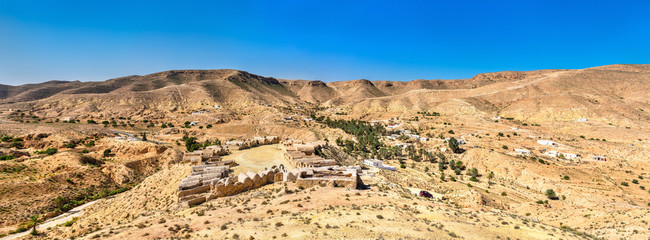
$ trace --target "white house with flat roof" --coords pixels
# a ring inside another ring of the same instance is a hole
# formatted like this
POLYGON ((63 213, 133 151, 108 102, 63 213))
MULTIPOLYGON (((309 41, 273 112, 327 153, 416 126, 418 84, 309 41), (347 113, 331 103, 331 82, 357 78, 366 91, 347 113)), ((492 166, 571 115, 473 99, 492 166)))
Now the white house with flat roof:
POLYGON ((538 139, 537 142, 538 144, 543 145, 553 146, 557 146, 559 145, 555 142, 550 140, 546 140, 538 139))
POLYGON ((515 148, 514 151, 521 155, 530 155, 531 153, 531 151, 526 149, 519 149, 515 148))
POLYGON ((397 170, 397 168, 392 166, 384 165, 382 161, 377 159, 365 159, 364 162, 365 165, 378 168, 395 171, 397 170))

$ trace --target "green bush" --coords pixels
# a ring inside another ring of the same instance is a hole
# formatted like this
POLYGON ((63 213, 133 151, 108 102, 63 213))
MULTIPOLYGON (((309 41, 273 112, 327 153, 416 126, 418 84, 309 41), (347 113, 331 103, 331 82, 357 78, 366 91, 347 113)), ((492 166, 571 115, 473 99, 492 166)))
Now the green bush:
POLYGON ((37 151, 34 153, 38 154, 42 154, 53 155, 57 153, 59 151, 55 148, 48 148, 48 149, 41 151, 37 151))
POLYGON ((96 159, 92 157, 85 155, 84 155, 79 158, 80 163, 85 164, 96 166, 99 166, 103 164, 103 161, 101 160, 96 159))
POLYGON ((12 142, 10 145, 10 147, 19 149, 23 148, 23 143, 21 142, 12 142))
POLYGON ((548 198, 552 200, 556 200, 559 199, 557 195, 556 194, 553 189, 547 189, 545 193, 545 194, 548 198))
POLYGON ((103 156, 105 157, 109 157, 111 153, 111 149, 110 148, 103 151, 103 156))
POLYGON ((72 219, 64 223, 63 226, 68 227, 72 226, 78 219, 77 217, 73 217, 72 219))

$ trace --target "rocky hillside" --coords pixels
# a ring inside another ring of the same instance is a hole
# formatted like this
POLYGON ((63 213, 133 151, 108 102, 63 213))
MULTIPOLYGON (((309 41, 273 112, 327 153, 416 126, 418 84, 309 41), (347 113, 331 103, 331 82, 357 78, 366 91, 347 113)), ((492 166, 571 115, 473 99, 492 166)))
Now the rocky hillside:
POLYGON ((629 124, 650 119, 647 109, 650 89, 650 65, 611 65, 578 70, 547 70, 523 72, 510 71, 480 74, 470 79, 454 80, 415 80, 406 82, 358 80, 331 82, 300 80, 284 80, 260 76, 237 70, 178 70, 161 72, 142 76, 130 76, 99 82, 73 82, 57 81, 17 86, 0 85, 0 108, 27 109, 48 117, 97 113, 110 116, 116 114, 161 115, 177 111, 191 111, 208 107, 218 104, 233 109, 240 109, 256 105, 290 106, 311 103, 327 107, 337 107, 355 115, 373 112, 402 112, 408 110, 418 111, 435 107, 456 111, 459 106, 486 114, 510 116, 523 121, 567 121, 579 118, 597 118, 603 121, 629 124))

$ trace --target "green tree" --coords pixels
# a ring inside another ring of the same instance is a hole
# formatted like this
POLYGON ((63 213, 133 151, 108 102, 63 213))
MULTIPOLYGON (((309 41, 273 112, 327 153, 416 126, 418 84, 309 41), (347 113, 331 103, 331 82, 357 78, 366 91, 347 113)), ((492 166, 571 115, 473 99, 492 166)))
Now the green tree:
POLYGON ((186 149, 188 152, 192 152, 196 150, 200 149, 200 144, 197 142, 195 137, 190 137, 186 139, 185 138, 185 143, 186 149))
POLYGON ((110 148, 103 151, 103 156, 105 157, 109 157, 111 153, 111 149, 110 148))
POLYGON ((460 149, 458 141, 454 138, 453 137, 448 140, 448 145, 450 149, 453 153, 460 153, 460 149))
POLYGON ((39 220, 39 216, 37 215, 35 215, 30 218, 30 223, 32 226, 32 231, 29 233, 32 235, 38 235, 38 231, 37 233, 36 228, 37 227, 39 220))
POLYGON ((142 138, 142 141, 147 141, 147 136, 145 132, 144 132, 140 134, 142 138))

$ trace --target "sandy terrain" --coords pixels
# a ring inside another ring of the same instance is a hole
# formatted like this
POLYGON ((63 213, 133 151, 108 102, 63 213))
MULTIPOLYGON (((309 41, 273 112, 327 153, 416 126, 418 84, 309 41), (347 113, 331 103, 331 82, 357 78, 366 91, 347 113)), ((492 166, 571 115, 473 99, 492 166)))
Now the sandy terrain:
POLYGON ((223 157, 224 160, 234 160, 238 165, 232 168, 234 175, 238 175, 241 173, 245 173, 249 171, 256 173, 272 166, 284 165, 286 169, 290 170, 292 167, 290 163, 281 155, 284 153, 283 147, 278 144, 274 145, 267 145, 249 149, 233 151, 231 154, 223 157))

